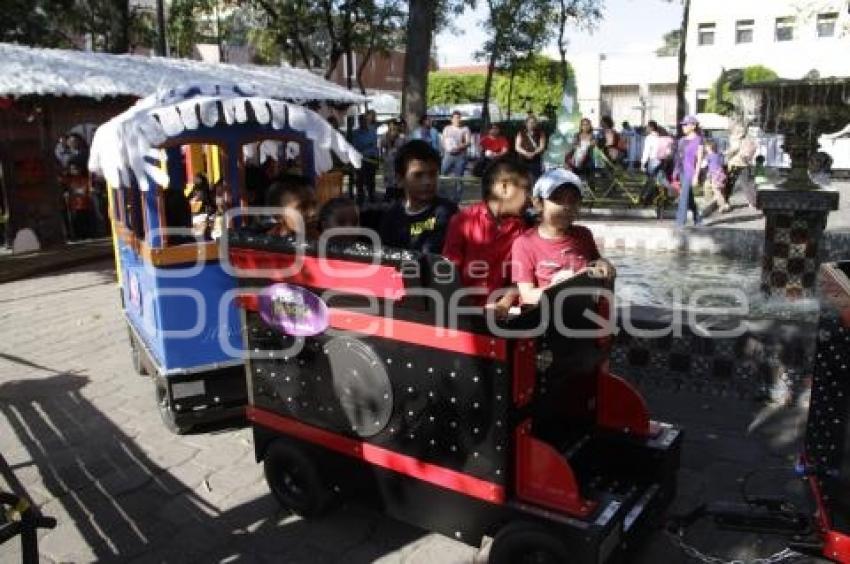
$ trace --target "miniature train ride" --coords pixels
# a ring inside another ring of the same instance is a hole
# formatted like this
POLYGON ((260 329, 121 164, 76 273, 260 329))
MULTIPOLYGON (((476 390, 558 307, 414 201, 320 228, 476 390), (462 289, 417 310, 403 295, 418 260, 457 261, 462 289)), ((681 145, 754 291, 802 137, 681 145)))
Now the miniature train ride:
POLYGON ((546 291, 558 311, 550 319, 537 306, 501 323, 493 333, 480 311, 452 320, 452 297, 458 289, 452 264, 440 257, 386 248, 372 251, 368 245, 321 246, 237 231, 229 237, 230 262, 238 269, 248 371, 249 406, 246 413, 254 428, 256 457, 264 462, 269 488, 284 505, 307 517, 319 514, 336 498, 357 499, 403 521, 476 545, 484 535, 495 536, 489 562, 515 563, 536 554, 554 562, 609 562, 657 524, 674 494, 682 435, 676 427, 651 421, 642 397, 623 380, 606 372, 610 341, 582 314, 607 311, 605 299, 595 297, 600 282, 583 276, 546 291), (587 336, 563 337, 556 318, 587 336), (573 293, 583 291, 557 301, 558 292, 573 293))
MULTIPOLYGON (((171 429, 182 433, 198 422, 245 414, 253 427, 257 460, 263 462, 270 489, 282 504, 305 516, 319 515, 338 499, 357 499, 397 518, 475 545, 485 536, 494 537, 488 561, 500 564, 529 561, 610 562, 628 554, 639 538, 657 527, 675 492, 682 438, 680 428, 652 421, 640 393, 607 370, 611 338, 598 332, 609 308, 599 281, 581 275, 547 290, 547 307, 526 308, 507 320, 495 321, 453 299, 459 292, 453 265, 442 258, 348 239, 328 244, 274 237, 246 228, 238 211, 248 208, 246 148, 270 141, 288 148, 293 143, 297 171, 317 181, 331 166, 331 155, 358 166, 360 157, 320 116, 302 107, 253 95, 236 87, 213 86, 174 90, 145 100, 100 128, 93 143, 91 169, 108 180, 117 269, 135 367, 153 377, 160 414, 171 429), (217 218, 220 237, 198 233, 168 205, 181 201, 194 170, 204 164, 233 208, 217 218), (565 327, 586 332, 566 337, 565 327)), ((818 504, 818 542, 810 550, 841 563, 850 562, 850 437, 846 358, 823 349, 823 362, 816 368, 805 456, 799 464, 818 504)), ((823 330, 839 336, 818 347, 840 347, 849 325, 844 301, 837 321, 823 330)))

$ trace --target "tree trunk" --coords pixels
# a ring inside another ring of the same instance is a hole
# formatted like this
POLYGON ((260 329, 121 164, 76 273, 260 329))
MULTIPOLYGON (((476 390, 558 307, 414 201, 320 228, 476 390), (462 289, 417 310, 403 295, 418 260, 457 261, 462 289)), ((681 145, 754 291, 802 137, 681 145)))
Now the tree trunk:
POLYGON ((688 25, 690 6, 690 0, 683 0, 683 17, 681 26, 678 59, 677 107, 677 127, 685 116, 687 111, 686 86, 687 86, 686 63, 686 53, 688 25))
POLYGON ((335 69, 339 63, 339 59, 343 56, 343 52, 335 49, 332 49, 329 59, 328 66, 325 73, 324 78, 327 80, 331 80, 331 76, 332 76, 335 69))
POLYGON ((363 81, 363 74, 368 63, 373 55, 373 48, 370 46, 363 57, 362 60, 358 66, 356 73, 356 80, 361 93, 364 97, 367 93, 363 81))
POLYGON ((568 66, 566 58, 565 28, 568 14, 565 0, 560 0, 560 6, 561 10, 559 16, 559 25, 558 48, 560 57, 561 83, 565 85, 568 77, 568 66))
POLYGON ((157 0, 156 4, 157 26, 157 55, 164 57, 167 56, 167 49, 166 34, 165 17, 164 0, 157 0))
POLYGON ((516 72, 516 63, 514 60, 511 65, 510 72, 508 92, 507 103, 507 119, 509 122, 512 118, 512 101, 514 81, 516 72))
POLYGON ((405 120, 409 124, 416 124, 421 116, 427 112, 427 88, 432 36, 434 27, 436 2, 432 0, 410 0, 407 30, 407 34, 402 96, 402 109, 405 120))
POLYGON ((129 51, 129 27, 130 21, 129 0, 110 0, 112 15, 110 23, 109 53, 125 53, 129 51))
POLYGON ((490 123, 490 114, 489 103, 495 70, 496 60, 499 42, 498 35, 494 43, 497 47, 490 54, 490 58, 488 64, 487 73, 485 81, 482 105, 482 131, 486 131, 490 123))

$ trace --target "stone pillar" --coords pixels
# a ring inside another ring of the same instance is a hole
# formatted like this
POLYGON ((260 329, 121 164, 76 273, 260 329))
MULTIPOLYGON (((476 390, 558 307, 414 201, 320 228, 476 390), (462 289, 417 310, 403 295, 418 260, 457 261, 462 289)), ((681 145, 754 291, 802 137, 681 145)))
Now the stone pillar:
POLYGON ((768 295, 792 300, 814 297, 817 273, 821 260, 820 245, 829 212, 838 209, 839 195, 835 189, 789 189, 784 187, 761 187, 757 194, 757 207, 763 211, 766 219, 761 288, 768 295))

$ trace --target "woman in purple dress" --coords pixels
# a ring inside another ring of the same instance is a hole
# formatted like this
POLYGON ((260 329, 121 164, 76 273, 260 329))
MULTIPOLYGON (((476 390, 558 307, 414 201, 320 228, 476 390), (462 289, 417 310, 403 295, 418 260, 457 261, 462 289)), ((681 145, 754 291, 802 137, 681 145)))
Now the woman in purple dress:
POLYGON ((697 182, 703 159, 703 139, 700 133, 698 121, 694 116, 686 116, 681 123, 683 135, 678 142, 676 157, 676 168, 680 181, 681 186, 676 217, 676 224, 679 228, 686 224, 688 209, 693 213, 694 225, 700 225, 701 221, 694 197, 693 188, 697 182))

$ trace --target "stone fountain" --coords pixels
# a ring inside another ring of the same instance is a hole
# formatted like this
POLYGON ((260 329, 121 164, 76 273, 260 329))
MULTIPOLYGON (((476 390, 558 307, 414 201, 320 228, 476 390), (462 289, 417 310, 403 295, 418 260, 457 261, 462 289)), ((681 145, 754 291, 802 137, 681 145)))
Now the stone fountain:
POLYGON ((769 295, 792 300, 815 297, 817 271, 822 258, 821 243, 829 212, 838 209, 839 195, 836 190, 820 186, 813 181, 809 173, 809 163, 819 146, 817 141, 821 134, 839 130, 850 121, 850 78, 841 79, 781 80, 747 85, 736 89, 739 96, 756 96, 756 115, 744 117, 761 123, 763 130, 782 134, 784 138, 783 148, 791 160, 791 168, 786 178, 777 184, 759 187, 756 206, 763 211, 766 218, 764 252, 762 262, 762 290, 769 295))

